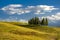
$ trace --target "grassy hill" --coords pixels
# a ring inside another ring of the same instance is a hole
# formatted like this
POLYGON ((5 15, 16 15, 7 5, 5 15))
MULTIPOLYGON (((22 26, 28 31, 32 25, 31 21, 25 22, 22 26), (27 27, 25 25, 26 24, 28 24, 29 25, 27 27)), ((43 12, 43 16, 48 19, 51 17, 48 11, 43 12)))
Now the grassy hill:
POLYGON ((34 26, 28 25, 25 23, 12 22, 0 22, 0 40, 51 40, 56 39, 60 40, 60 28, 52 27, 40 26, 34 26), (20 24, 24 24, 25 25, 20 25, 20 24))

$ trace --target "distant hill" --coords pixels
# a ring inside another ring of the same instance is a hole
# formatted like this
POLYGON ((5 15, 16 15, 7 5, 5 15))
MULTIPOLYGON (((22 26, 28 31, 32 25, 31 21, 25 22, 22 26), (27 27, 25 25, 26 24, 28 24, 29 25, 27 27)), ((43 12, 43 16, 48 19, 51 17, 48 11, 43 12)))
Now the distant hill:
POLYGON ((60 20, 58 21, 51 22, 50 21, 49 26, 53 26, 60 27, 60 20))

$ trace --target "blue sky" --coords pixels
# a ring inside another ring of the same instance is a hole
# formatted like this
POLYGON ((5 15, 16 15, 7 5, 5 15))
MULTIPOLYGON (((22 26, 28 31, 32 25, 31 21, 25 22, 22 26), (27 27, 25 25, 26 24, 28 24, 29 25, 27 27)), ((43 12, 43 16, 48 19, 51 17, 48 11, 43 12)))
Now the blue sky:
POLYGON ((10 21, 14 20, 19 21, 24 21, 28 20, 33 17, 38 16, 40 18, 46 17, 52 22, 56 23, 58 20, 60 23, 60 0, 0 0, 0 20, 10 21))
POLYGON ((59 3, 60 5, 60 0, 52 0, 54 1, 50 0, 0 0, 0 7, 1 7, 11 4, 17 4, 30 5, 53 5, 57 7, 60 7, 59 3))

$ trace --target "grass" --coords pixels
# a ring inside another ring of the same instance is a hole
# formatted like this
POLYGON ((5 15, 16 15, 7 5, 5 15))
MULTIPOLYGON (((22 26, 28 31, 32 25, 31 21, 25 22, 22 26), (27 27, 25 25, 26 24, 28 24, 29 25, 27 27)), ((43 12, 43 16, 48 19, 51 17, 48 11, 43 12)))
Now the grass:
POLYGON ((59 28, 53 27, 55 28, 51 27, 41 26, 35 26, 27 25, 27 23, 23 23, 15 22, 0 22, 0 40, 51 40, 57 38, 60 40, 60 34, 59 36, 60 32, 60 28, 59 28), (23 25, 22 26, 22 24, 23 24, 23 25))

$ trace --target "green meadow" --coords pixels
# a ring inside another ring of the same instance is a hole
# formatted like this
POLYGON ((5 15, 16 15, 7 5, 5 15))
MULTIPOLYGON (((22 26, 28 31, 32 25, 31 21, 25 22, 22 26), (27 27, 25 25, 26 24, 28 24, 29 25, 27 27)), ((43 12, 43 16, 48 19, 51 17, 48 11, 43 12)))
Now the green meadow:
POLYGON ((28 25, 27 23, 17 22, 0 22, 0 40, 60 40, 60 28, 59 27, 55 27, 43 26, 39 25, 41 26, 37 25, 28 25))

